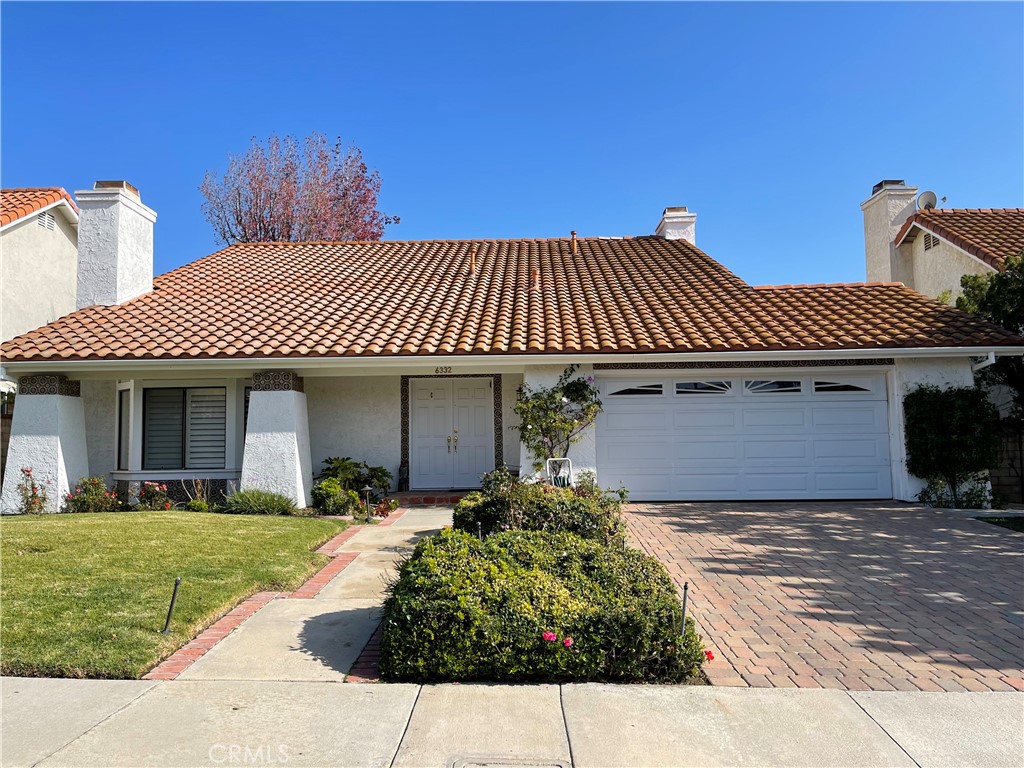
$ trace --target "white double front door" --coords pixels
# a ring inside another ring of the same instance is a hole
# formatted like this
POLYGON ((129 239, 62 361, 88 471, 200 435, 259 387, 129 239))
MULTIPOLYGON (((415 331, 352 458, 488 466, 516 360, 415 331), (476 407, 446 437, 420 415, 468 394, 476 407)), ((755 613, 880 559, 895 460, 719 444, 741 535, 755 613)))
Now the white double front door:
POLYGON ((410 386, 411 433, 410 438, 410 485, 412 489, 459 489, 480 487, 481 475, 494 468, 494 420, 492 383, 490 378, 468 378, 438 379, 411 379, 410 386))

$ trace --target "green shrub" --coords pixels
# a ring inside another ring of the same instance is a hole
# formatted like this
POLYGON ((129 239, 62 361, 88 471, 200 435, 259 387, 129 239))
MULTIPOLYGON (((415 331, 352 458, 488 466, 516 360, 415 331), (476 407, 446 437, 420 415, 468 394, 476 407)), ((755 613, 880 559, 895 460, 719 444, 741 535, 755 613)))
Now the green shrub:
POLYGON ((316 479, 326 480, 330 478, 337 480, 343 490, 351 490, 362 494, 362 488, 369 486, 374 489, 376 496, 386 495, 391 487, 393 476, 386 468, 379 466, 372 467, 364 462, 358 462, 348 457, 339 458, 335 457, 329 457, 323 461, 324 468, 316 479))
POLYGON ((187 511, 198 512, 209 512, 211 508, 209 503, 205 500, 198 498, 194 498, 185 503, 184 507, 187 511))
POLYGON ((319 513, 327 515, 358 515, 362 510, 362 505, 358 495, 354 490, 345 490, 338 479, 332 477, 323 480, 314 485, 311 491, 312 503, 319 513))
POLYGON ((227 497, 223 511, 229 514, 270 515, 295 515, 298 511, 296 503, 290 498, 278 493, 257 489, 249 489, 236 491, 227 497))
POLYGON ((622 493, 603 491, 594 486, 578 485, 573 488, 561 488, 538 483, 522 482, 515 478, 503 467, 484 476, 482 491, 468 494, 454 508, 453 527, 475 535, 479 532, 484 535, 510 530, 536 530, 571 533, 607 544, 619 544, 625 536, 625 525, 621 515, 622 493))
POLYGON ((481 541, 462 531, 448 530, 421 541, 390 587, 384 608, 381 673, 388 681, 648 681, 679 682, 697 673, 703 661, 703 647, 690 619, 681 634, 681 608, 674 584, 659 561, 634 549, 609 547, 569 534, 517 531, 495 534, 481 541))
MULTIPOLYGON (((930 484, 937 480, 946 485, 952 507, 964 507, 968 496, 974 503, 979 500, 978 492, 962 487, 970 483, 977 484, 979 474, 995 466, 999 456, 998 412, 984 391, 974 387, 942 389, 932 385, 922 385, 907 394, 904 399, 907 470, 930 484)), ((926 488, 922 499, 930 497, 926 488)))
POLYGON ((173 505, 167 493, 167 486, 163 483, 145 481, 141 483, 138 498, 138 509, 143 510, 169 510, 173 505))
POLYGON ((122 502, 118 499, 116 491, 108 490, 105 479, 101 477, 80 478, 73 491, 65 496, 64 511, 70 513, 96 513, 113 512, 123 508, 122 502))

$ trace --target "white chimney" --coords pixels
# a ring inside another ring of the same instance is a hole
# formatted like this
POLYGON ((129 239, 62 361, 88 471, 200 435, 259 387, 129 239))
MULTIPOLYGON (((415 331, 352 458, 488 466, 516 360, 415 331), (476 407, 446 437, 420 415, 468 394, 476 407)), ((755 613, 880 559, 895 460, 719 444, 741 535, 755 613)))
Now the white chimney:
POLYGON ((904 267, 894 241, 900 229, 907 219, 916 212, 915 197, 919 188, 906 186, 904 180, 883 180, 874 185, 871 197, 861 204, 863 215, 867 281, 907 281, 904 267))
POLYGON ((153 274, 153 226, 158 214, 142 204, 138 189, 124 181, 96 181, 92 190, 75 191, 75 197, 79 208, 77 305, 79 309, 95 304, 112 305, 129 300, 152 290, 153 274))
POLYGON ((687 207, 667 207, 664 211, 655 232, 656 236, 663 237, 667 239, 685 239, 695 246, 695 230, 696 214, 688 212, 687 207))

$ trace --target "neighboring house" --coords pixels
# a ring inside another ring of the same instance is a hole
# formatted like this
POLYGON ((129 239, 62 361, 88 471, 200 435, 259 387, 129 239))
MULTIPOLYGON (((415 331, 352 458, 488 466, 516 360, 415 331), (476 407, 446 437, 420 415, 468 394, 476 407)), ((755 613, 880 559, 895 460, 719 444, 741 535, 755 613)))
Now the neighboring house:
POLYGON ((875 185, 870 198, 863 203, 867 280, 894 280, 935 299, 944 294, 954 297, 961 292, 960 280, 963 275, 988 273, 1001 269, 1006 258, 1024 253, 1024 208, 984 209, 960 209, 918 208, 918 188, 908 186, 901 180, 887 180, 875 185))
MULTIPOLYGON (((903 180, 886 180, 876 184, 869 199, 863 203, 867 276, 869 280, 897 280, 930 297, 953 300, 961 294, 961 276, 991 273, 1002 269, 1007 257, 1024 254, 1024 208, 950 209, 919 207, 918 187, 907 186, 903 180)), ((1024 502, 1024 438, 1016 431, 1004 437, 1002 465, 990 473, 994 491, 1011 501, 1024 502)), ((1003 415, 1008 413, 1011 397, 1007 388, 997 388, 990 396, 1003 415)))
MULTIPOLYGON (((78 210, 72 197, 61 187, 17 188, 0 190, 0 341, 4 341, 54 320, 76 309, 78 210)), ((0 477, 2 477, 9 436, 11 395, 16 387, 0 367, 0 477)))
MULTIPOLYGON (((894 283, 752 287, 694 246, 694 214, 667 208, 654 237, 237 244, 152 280, 152 213, 128 186, 107 194, 106 214, 86 202, 101 190, 79 193, 82 239, 95 243, 93 265, 79 282, 95 304, 4 344, 3 352, 22 389, 15 417, 10 459, 52 480, 61 492, 80 475, 104 475, 124 486, 144 480, 183 481, 201 477, 221 487, 263 487, 308 503, 313 474, 326 456, 350 456, 391 469, 404 489, 444 489, 478 487, 481 473, 503 463, 528 474, 533 461, 519 442, 512 406, 521 386, 549 386, 570 363, 598 381, 605 412, 570 454, 577 470, 593 469, 604 486, 626 485, 634 499, 913 499, 921 483, 906 472, 901 395, 917 383, 971 384, 971 355, 1022 355, 1024 339, 894 283)), ((15 482, 8 478, 1 499, 5 512, 17 507, 15 482)))

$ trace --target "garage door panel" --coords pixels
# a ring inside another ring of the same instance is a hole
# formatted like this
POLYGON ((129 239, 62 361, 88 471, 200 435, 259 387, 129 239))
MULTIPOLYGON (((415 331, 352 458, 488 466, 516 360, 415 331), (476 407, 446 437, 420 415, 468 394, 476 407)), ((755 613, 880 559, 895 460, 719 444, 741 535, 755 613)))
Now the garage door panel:
MULTIPOLYGON (((598 470, 602 484, 626 486, 635 500, 891 498, 891 483, 885 375, 817 372, 810 374, 738 376, 706 375, 702 383, 677 386, 678 382, 699 381, 695 377, 669 376, 641 381, 648 389, 660 386, 657 396, 608 397, 598 423, 598 470), (744 387, 746 379, 759 381, 754 389, 744 387)), ((602 392, 621 391, 622 383, 604 384, 602 392)))
POLYGON ((687 409, 675 408, 670 419, 666 419, 666 423, 671 423, 676 430, 700 429, 723 430, 733 430, 738 424, 736 409, 717 409, 711 408, 698 410, 693 408, 687 409))
POLYGON ((738 463, 740 459, 740 444, 736 439, 721 441, 716 441, 695 439, 674 443, 672 455, 678 466, 685 467, 686 463, 695 462, 720 462, 724 460, 738 463))
MULTIPOLYGON (((863 498, 865 493, 870 494, 882 485, 881 471, 876 469, 861 471, 846 471, 839 473, 832 473, 825 471, 819 471, 815 473, 815 490, 823 495, 837 498, 843 496, 851 496, 855 498, 863 498)), ((889 471, 887 467, 884 471, 887 476, 889 471)))
POLYGON ((815 461, 826 461, 830 460, 851 461, 866 459, 881 463, 888 463, 888 441, 875 436, 865 436, 840 439, 819 438, 813 439, 813 457, 815 461))
POLYGON ((801 406, 785 408, 779 407, 759 407, 741 406, 742 422, 744 429, 766 429, 775 430, 784 429, 788 430, 798 427, 804 427, 808 421, 805 408, 801 406))
POLYGON ((672 422, 669 414, 664 408, 650 409, 637 409, 628 411, 609 411, 605 418, 606 428, 611 431, 619 431, 634 432, 638 430, 655 431, 668 431, 672 422))
POLYGON ((745 489, 748 494, 775 493, 783 492, 800 496, 805 495, 810 489, 810 480, 808 472, 787 472, 757 473, 748 471, 745 475, 745 489))
POLYGON ((744 459, 761 463, 765 461, 778 461, 783 462, 795 460, 807 461, 809 453, 809 446, 807 438, 794 436, 795 437, 778 437, 767 439, 748 439, 743 442, 743 455, 744 459))
POLYGON ((675 493, 669 498, 682 498, 695 497, 705 494, 724 494, 723 498, 735 498, 742 493, 741 473, 737 471, 709 471, 695 474, 680 474, 675 476, 673 485, 675 493))
POLYGON ((811 423, 814 428, 836 432, 850 430, 862 431, 883 429, 887 423, 886 412, 886 405, 882 403, 862 403, 857 405, 835 404, 816 405, 812 409, 812 416, 811 423))

